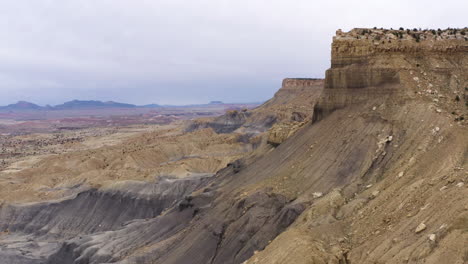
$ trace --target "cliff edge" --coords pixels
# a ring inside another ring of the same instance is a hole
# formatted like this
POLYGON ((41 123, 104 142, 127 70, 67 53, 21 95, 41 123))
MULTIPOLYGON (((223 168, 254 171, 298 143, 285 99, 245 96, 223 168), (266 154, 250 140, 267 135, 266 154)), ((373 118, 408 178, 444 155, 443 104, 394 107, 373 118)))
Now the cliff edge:
POLYGON ((334 110, 350 105, 364 103, 370 100, 404 100, 422 96, 429 98, 452 111, 465 111, 463 104, 453 104, 454 99, 458 102, 466 100, 465 89, 468 85, 468 55, 468 29, 426 30, 408 30, 362 29, 358 28, 347 32, 337 31, 331 47, 331 68, 327 70, 323 95, 314 109, 314 120, 319 120, 334 110))

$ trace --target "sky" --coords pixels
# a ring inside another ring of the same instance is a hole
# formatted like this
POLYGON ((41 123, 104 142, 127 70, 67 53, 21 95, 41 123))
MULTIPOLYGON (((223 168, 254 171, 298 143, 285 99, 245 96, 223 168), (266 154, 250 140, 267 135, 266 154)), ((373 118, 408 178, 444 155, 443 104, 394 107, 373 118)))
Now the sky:
POLYGON ((419 28, 467 27, 468 0, 412 0, 364 0, 358 1, 344 0, 313 1, 309 0, 83 0, 0 0, 0 106, 23 100, 53 105, 74 99, 116 101, 137 104, 181 104, 204 103, 214 100, 229 102, 255 102, 267 100, 280 88, 282 79, 288 77, 322 78, 326 69, 330 67, 330 45, 337 28, 347 31, 355 27, 419 28))

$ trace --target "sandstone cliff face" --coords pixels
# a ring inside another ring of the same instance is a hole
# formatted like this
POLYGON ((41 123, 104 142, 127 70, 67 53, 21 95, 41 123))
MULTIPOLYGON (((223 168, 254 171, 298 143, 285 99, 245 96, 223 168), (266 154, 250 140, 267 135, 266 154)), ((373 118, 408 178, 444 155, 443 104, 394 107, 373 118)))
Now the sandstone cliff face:
POLYGON ((462 96, 467 85, 468 59, 466 55, 468 51, 468 42, 464 36, 459 33, 453 36, 440 34, 444 36, 433 36, 431 32, 417 32, 408 34, 404 31, 391 31, 363 29, 355 29, 346 33, 339 31, 332 44, 331 67, 326 73, 324 93, 316 106, 314 120, 319 120, 334 110, 350 105, 366 102, 371 99, 394 100, 414 98, 416 94, 432 94, 437 93, 437 98, 444 98, 453 99, 457 93, 462 96))

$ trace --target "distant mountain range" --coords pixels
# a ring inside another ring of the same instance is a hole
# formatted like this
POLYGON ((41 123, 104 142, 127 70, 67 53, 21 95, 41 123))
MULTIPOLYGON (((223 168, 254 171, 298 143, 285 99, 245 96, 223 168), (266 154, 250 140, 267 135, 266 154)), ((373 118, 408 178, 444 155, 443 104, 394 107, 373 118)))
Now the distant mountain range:
POLYGON ((78 100, 74 100, 72 101, 66 102, 62 104, 58 105, 55 106, 54 109, 74 109, 93 108, 91 109, 100 108, 135 108, 138 106, 131 104, 121 103, 110 101, 105 102, 92 100, 86 101, 78 100))
POLYGON ((40 106, 36 104, 30 102, 24 101, 20 101, 16 103, 5 106, 0 106, 0 110, 18 111, 33 110, 63 110, 86 109, 98 109, 121 108, 155 108, 160 106, 156 104, 152 104, 140 106, 135 105, 131 104, 109 101, 105 102, 94 100, 73 100, 54 106, 49 105, 45 106, 40 106))
POLYGON ((0 106, 0 109, 10 110, 40 110, 46 108, 30 102, 22 101, 18 101, 17 103, 8 105, 6 106, 0 106))
MULTIPOLYGON (((20 111, 43 110, 70 110, 97 109, 128 108, 148 108, 171 107, 188 107, 199 106, 222 105, 226 104, 221 101, 212 101, 208 104, 184 105, 160 105, 156 104, 138 105, 109 101, 105 102, 94 100, 72 100, 59 105, 51 106, 50 105, 42 106, 30 102, 24 101, 20 101, 16 103, 5 106, 0 106, 0 111, 20 111)), ((244 103, 247 104, 261 104, 259 103, 244 103)), ((231 103, 226 105, 232 105, 231 103)))

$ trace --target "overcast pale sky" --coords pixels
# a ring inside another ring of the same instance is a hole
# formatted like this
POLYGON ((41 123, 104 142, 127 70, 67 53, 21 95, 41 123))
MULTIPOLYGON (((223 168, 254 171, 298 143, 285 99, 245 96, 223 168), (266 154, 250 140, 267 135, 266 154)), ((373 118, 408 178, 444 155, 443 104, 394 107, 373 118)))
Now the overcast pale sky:
POLYGON ((203 103, 214 99, 229 102, 243 102, 260 101, 270 98, 281 85, 281 80, 286 77, 322 77, 329 66, 331 41, 336 29, 350 30, 355 27, 369 27, 442 28, 467 26, 468 0, 389 0, 385 1, 373 0, 350 1, 274 0, 65 0, 0 0, 0 106, 24 99, 41 104, 55 104, 74 99, 112 100, 138 104, 156 103, 171 104, 203 103))

